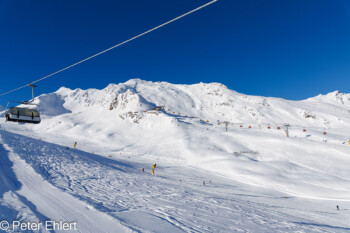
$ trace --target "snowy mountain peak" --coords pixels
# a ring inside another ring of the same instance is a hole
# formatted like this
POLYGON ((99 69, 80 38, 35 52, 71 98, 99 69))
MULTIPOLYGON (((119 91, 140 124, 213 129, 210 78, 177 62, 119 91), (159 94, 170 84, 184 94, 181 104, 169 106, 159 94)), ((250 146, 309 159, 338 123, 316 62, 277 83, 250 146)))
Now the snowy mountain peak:
POLYGON ((346 105, 350 104, 350 94, 341 93, 341 92, 337 90, 324 95, 321 94, 315 97, 307 99, 310 101, 318 101, 330 103, 344 104, 346 105))
POLYGON ((56 92, 57 93, 62 95, 62 94, 72 91, 71 89, 63 86, 64 87, 59 88, 56 92))
POLYGON ((334 94, 332 95, 337 95, 344 94, 342 93, 338 90, 335 91, 331 92, 326 95, 334 94))
POLYGON ((152 84, 155 82, 143 80, 138 78, 134 78, 136 79, 131 79, 125 82, 126 86, 127 85, 133 86, 138 84, 142 84, 149 83, 147 84, 152 84))
POLYGON ((329 93, 325 96, 328 98, 330 98, 337 101, 343 101, 345 99, 349 99, 350 95, 350 94, 346 94, 342 93, 339 91, 336 91, 329 93))

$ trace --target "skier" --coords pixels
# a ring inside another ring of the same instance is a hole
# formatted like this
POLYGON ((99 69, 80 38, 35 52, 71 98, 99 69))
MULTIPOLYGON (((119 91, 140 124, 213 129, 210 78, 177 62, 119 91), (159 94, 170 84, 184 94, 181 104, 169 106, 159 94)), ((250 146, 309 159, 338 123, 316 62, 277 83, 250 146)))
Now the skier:
POLYGON ((74 150, 76 148, 77 144, 77 142, 75 142, 74 145, 74 150))
POLYGON ((154 171, 156 167, 156 162, 154 165, 153 163, 152 170, 152 175, 154 175, 154 171))
POLYGON ((339 206, 337 205, 336 207, 339 212, 339 206))

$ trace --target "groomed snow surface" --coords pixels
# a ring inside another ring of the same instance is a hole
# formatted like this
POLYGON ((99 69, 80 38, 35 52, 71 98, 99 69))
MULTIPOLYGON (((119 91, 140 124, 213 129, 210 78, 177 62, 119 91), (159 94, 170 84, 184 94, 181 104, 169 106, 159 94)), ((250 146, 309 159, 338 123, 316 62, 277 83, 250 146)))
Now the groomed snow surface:
POLYGON ((156 83, 136 79, 118 85, 112 84, 102 90, 86 90, 62 88, 56 92, 40 96, 35 101, 41 105, 42 123, 38 125, 20 124, 1 121, 0 126, 0 219, 40 222, 50 219, 77 223, 77 232, 306 232, 346 232, 350 231, 350 121, 350 95, 335 92, 301 101, 288 101, 283 99, 248 96, 230 90, 221 84, 176 85, 164 82, 156 83), (157 163, 154 177, 150 174, 152 163, 157 163), (288 138, 285 132, 285 123, 290 123, 288 138), (77 141, 77 148, 73 149, 73 143, 77 141), (154 110, 155 106, 163 106, 154 110))

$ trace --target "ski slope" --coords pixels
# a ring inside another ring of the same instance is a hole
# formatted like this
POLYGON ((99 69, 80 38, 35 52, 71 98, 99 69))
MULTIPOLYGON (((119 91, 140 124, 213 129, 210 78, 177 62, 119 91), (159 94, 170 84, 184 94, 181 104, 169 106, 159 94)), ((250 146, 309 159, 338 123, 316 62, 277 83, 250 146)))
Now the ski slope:
MULTIPOLYGON (((42 173, 36 173, 33 168, 26 163, 15 151, 19 147, 11 147, 1 139, 1 180, 2 180, 1 191, 3 195, 1 201, 1 217, 7 221, 16 220, 22 220, 37 222, 43 222, 48 219, 60 220, 64 220, 68 222, 77 222, 79 232, 112 232, 116 231, 123 232, 131 232, 131 231, 107 215, 92 208, 86 203, 82 202, 49 183, 45 178, 42 173)), ((19 143, 12 140, 12 145, 19 143)), ((22 149, 22 153, 26 151, 22 149)))
POLYGON ((8 187, 2 185, 1 212, 8 220, 10 216, 17 219, 37 221, 45 219, 64 219, 78 222, 79 232, 207 232, 230 232, 235 231, 274 232, 278 231, 289 232, 345 232, 350 230, 348 202, 338 202, 301 199, 270 190, 245 185, 194 169, 165 163, 159 164, 155 176, 150 175, 150 160, 139 160, 137 155, 130 155, 130 159, 124 160, 115 156, 105 158, 97 155, 38 140, 7 132, 1 131, 2 157, 2 182, 9 183, 8 187), (341 212, 335 209, 336 203, 342 207, 341 212), (146 166, 145 174, 140 170, 146 166))
POLYGON ((92 89, 88 90, 61 88, 56 92, 42 95, 34 100, 41 106, 42 123, 38 125, 18 124, 0 122, 2 145, 1 155, 6 158, 3 163, 2 181, 5 185, 2 194, 3 204, 0 211, 5 216, 20 216, 24 219, 41 220, 46 218, 76 220, 82 225, 81 232, 87 232, 89 223, 94 219, 90 232, 224 232, 241 231, 264 232, 336 232, 349 231, 350 163, 350 96, 337 91, 300 101, 246 95, 235 92, 219 83, 187 85, 177 85, 164 82, 151 82, 135 79, 118 85, 112 84, 102 90, 92 89), (156 176, 150 175, 150 168, 153 163, 157 163, 156 176), (285 132, 285 123, 290 123, 288 138, 285 132), (71 149, 77 141, 77 150, 71 149), (161 110, 155 110, 155 106, 162 106, 161 110), (48 190, 44 192, 37 192, 42 189, 48 190), (78 215, 84 217, 74 219, 78 215), (226 131, 225 120, 228 126, 226 131))

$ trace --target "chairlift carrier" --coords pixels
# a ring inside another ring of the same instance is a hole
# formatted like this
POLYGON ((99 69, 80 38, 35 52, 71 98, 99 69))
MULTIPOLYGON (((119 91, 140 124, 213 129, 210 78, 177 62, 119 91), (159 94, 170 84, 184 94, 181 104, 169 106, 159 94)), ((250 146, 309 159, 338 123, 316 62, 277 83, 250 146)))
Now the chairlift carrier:
POLYGON ((38 124, 41 122, 40 113, 40 106, 37 104, 33 104, 34 98, 34 88, 38 86, 36 86, 31 84, 27 84, 32 88, 32 100, 30 101, 19 102, 17 101, 9 101, 6 108, 5 113, 5 115, 6 121, 27 123, 38 124), (8 108, 10 104, 11 103, 18 103, 24 105, 30 106, 34 106, 35 109, 27 107, 11 107, 9 110, 8 108))

